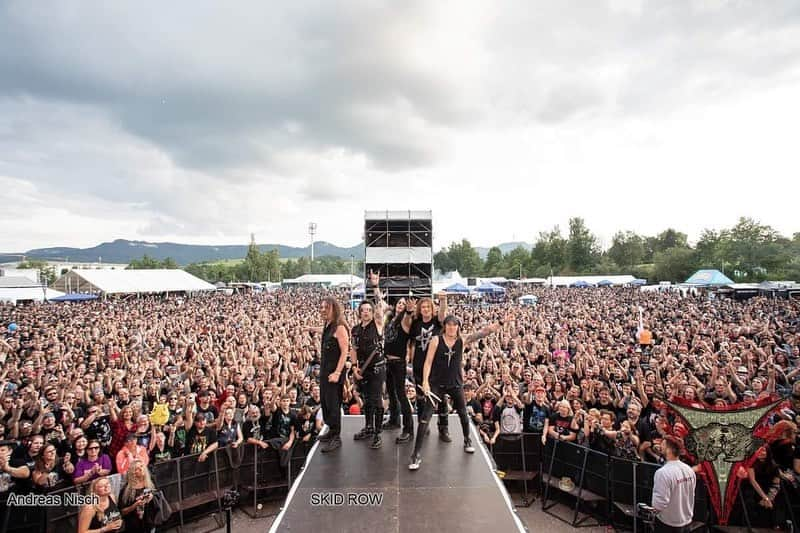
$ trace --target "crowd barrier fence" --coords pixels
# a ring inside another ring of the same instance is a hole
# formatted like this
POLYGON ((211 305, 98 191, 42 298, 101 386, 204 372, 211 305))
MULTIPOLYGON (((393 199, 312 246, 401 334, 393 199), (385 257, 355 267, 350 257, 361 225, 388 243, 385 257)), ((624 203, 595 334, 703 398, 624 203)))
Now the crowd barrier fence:
MULTIPOLYGON (((198 460, 199 454, 180 457, 149 466, 151 477, 157 489, 162 491, 173 512, 169 521, 157 529, 164 530, 175 527, 181 532, 187 524, 214 513, 219 528, 223 527, 224 500, 226 492, 235 488, 247 496, 239 500, 239 505, 251 517, 258 518, 258 503, 275 494, 287 491, 304 465, 312 443, 296 442, 291 451, 287 467, 281 467, 279 453, 271 448, 266 449, 253 445, 244 445, 239 451, 229 448, 215 450, 203 463, 198 460)), ((77 531, 79 508, 67 494, 87 494, 91 482, 46 493, 54 505, 34 508, 5 506, 0 525, 0 533, 58 533, 77 531)), ((111 483, 119 488, 125 482, 111 483)))

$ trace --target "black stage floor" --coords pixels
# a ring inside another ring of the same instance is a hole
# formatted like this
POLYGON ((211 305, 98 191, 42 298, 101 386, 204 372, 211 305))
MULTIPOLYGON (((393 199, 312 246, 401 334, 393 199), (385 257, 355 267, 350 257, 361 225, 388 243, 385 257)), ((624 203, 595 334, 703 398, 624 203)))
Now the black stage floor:
POLYGON ((457 415, 451 415, 448 421, 452 443, 443 443, 438 438, 435 415, 431 422, 432 429, 422 448, 422 466, 416 471, 407 470, 413 444, 396 445, 394 440, 400 431, 383 432, 383 447, 378 450, 369 449, 369 440, 356 442, 351 438, 363 425, 363 416, 344 416, 342 424, 343 447, 329 454, 320 453, 319 443, 312 448, 305 467, 288 494, 284 507, 269 532, 313 533, 334 532, 414 532, 500 533, 526 531, 516 514, 504 486, 494 473, 488 456, 474 427, 470 425, 476 452, 470 455, 463 451, 463 439, 457 415))

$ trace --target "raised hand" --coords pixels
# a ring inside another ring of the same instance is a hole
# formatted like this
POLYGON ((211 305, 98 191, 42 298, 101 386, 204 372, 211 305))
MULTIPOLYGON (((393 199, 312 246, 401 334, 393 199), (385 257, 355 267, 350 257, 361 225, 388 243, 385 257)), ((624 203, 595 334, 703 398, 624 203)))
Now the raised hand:
POLYGON ((375 272, 371 269, 370 268, 369 276, 369 280, 370 284, 374 287, 378 287, 380 278, 380 274, 379 272, 375 272))

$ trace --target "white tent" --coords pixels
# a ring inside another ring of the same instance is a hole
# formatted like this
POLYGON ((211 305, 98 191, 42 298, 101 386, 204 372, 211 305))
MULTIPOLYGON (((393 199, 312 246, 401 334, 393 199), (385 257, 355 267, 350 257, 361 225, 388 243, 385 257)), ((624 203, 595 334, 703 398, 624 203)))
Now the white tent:
POLYGON ((351 286, 357 286, 363 284, 364 280, 358 276, 346 274, 306 274, 297 278, 289 279, 284 279, 282 283, 285 285, 321 285, 330 287, 351 286))
POLYGON ((46 293, 47 300, 65 295, 64 293, 48 288, 43 291, 42 286, 36 286, 32 287, 0 287, 0 302, 9 302, 15 305, 19 302, 24 301, 29 301, 42 302, 46 293))
POLYGON ((75 292, 111 294, 142 294, 153 293, 215 291, 215 286, 180 269, 107 270, 71 270, 59 278, 52 287, 68 293, 75 292))
POLYGON ((608 280, 614 285, 624 285, 632 283, 636 278, 631 275, 591 275, 579 276, 556 276, 547 278, 546 283, 547 286, 571 286, 574 282, 583 281, 591 285, 596 285, 601 281, 608 280))

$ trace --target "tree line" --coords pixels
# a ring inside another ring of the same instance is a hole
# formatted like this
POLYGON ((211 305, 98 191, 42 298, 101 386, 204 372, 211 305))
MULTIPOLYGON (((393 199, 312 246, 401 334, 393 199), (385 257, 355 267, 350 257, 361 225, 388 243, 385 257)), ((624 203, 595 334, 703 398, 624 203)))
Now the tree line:
MULTIPOLYGON (((792 238, 785 237, 771 227, 750 218, 741 218, 734 226, 720 230, 704 230, 696 244, 690 245, 686 234, 669 228, 651 237, 629 230, 615 232, 609 249, 602 250, 597 238, 579 216, 570 219, 566 236, 557 225, 548 231, 540 232, 531 250, 519 247, 504 254, 498 247, 491 248, 484 260, 466 238, 451 244, 434 255, 434 267, 443 272, 458 270, 462 276, 505 277, 510 278, 547 277, 551 275, 629 274, 652 281, 684 282, 695 270, 703 268, 719 269, 736 282, 771 280, 800 280, 800 233, 795 233, 792 238)), ((186 266, 185 270, 207 281, 279 281, 286 278, 295 278, 307 273, 330 274, 350 274, 350 260, 330 256, 315 258, 313 268, 308 257, 282 261, 277 250, 262 252, 252 243, 243 261, 233 264, 214 262, 194 263, 186 266)), ((160 261, 145 256, 140 260, 132 261, 129 268, 180 268, 171 258, 160 261)), ((363 275, 363 261, 359 260, 354 265, 355 275, 363 275)))
POLYGON ((505 277, 509 278, 546 277, 552 275, 629 274, 652 281, 684 282, 694 271, 702 268, 719 269, 736 282, 754 282, 766 280, 800 280, 800 233, 795 233, 791 239, 781 235, 773 228, 750 218, 741 218, 733 227, 720 230, 705 229, 696 244, 691 247, 685 233, 669 228, 654 236, 641 235, 633 231, 619 231, 613 236, 611 245, 606 251, 600 248, 597 237, 590 231, 581 217, 570 218, 567 236, 556 226, 550 231, 540 232, 532 249, 528 251, 521 246, 505 254, 497 247, 490 248, 484 261, 467 239, 452 244, 434 255, 435 268, 444 272, 457 269, 462 276, 505 277))

